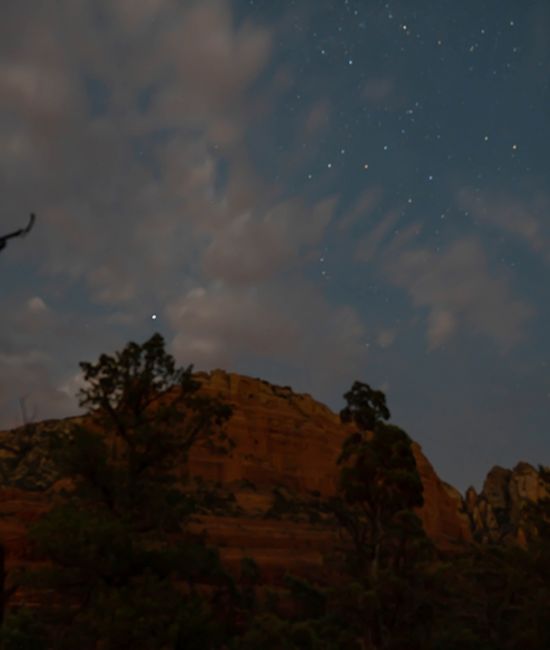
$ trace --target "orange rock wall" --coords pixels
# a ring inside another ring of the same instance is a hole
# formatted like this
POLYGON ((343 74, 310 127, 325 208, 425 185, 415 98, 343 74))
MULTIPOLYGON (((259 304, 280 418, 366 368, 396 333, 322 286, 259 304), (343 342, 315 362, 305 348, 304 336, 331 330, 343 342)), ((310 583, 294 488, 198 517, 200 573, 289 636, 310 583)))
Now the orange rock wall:
MULTIPOLYGON (((247 479, 261 488, 280 484, 304 493, 316 490, 326 497, 335 494, 338 478, 337 459, 344 439, 354 428, 349 425, 343 425, 337 415, 308 395, 295 394, 288 388, 276 387, 260 380, 219 371, 200 375, 204 391, 213 396, 219 396, 234 407, 234 415, 227 425, 227 432, 237 445, 229 456, 214 458, 204 449, 198 447, 192 451, 190 458, 191 472, 226 483, 247 479)), ((413 451, 424 488, 424 505, 418 512, 427 533, 440 548, 451 549, 457 544, 471 541, 470 527, 467 515, 462 511, 462 499, 458 491, 441 481, 417 443, 413 443, 413 451)))
MULTIPOLYGON (((278 582, 287 570, 313 577, 323 568, 323 552, 329 549, 336 533, 325 524, 264 517, 273 502, 273 488, 279 485, 304 496, 316 491, 323 496, 334 495, 337 486, 338 470, 336 462, 343 441, 352 428, 341 424, 338 416, 308 395, 294 394, 291 389, 274 386, 261 380, 222 371, 198 373, 197 378, 203 382, 202 390, 209 395, 218 396, 232 405, 235 413, 225 428, 236 446, 228 455, 216 455, 201 445, 190 451, 189 466, 191 475, 217 481, 232 491, 243 510, 242 516, 203 516, 194 526, 196 530, 206 530, 212 543, 219 546, 222 559, 232 573, 238 574, 241 557, 247 556, 256 559, 266 582, 278 582)), ((440 549, 451 550, 471 539, 468 518, 461 512, 462 502, 458 492, 440 480, 418 444, 414 443, 413 448, 423 485, 425 505, 418 511, 427 532, 440 549)), ((26 561, 25 528, 31 521, 47 510, 61 481, 46 492, 27 492, 13 488, 0 488, 0 539, 6 546, 8 571, 26 561)))

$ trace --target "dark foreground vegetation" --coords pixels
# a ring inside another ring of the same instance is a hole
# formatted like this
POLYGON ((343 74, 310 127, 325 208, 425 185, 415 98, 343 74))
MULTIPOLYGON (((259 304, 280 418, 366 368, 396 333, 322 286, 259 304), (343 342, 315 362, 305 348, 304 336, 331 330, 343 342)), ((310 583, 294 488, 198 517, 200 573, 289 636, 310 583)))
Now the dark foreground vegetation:
MULTIPOLYGON (((185 463, 192 446, 201 440, 223 451, 233 444, 224 433, 224 424, 231 416, 231 407, 200 394, 191 367, 176 370, 173 358, 164 351, 164 339, 157 334, 140 346, 132 342, 114 356, 102 355, 96 364, 81 363, 87 385, 80 393, 81 405, 89 409, 94 426, 76 427, 71 438, 53 438, 51 452, 64 475, 72 479, 74 487, 63 492, 55 506, 32 527, 29 534, 37 558, 47 561, 44 568, 24 571, 17 579, 17 588, 36 595, 34 607, 10 607, 15 587, 9 587, 0 545, 0 650, 223 650, 331 650, 542 650, 550 647, 550 499, 525 508, 528 547, 473 546, 458 557, 442 557, 432 545, 413 509, 423 504, 423 492, 408 434, 389 422, 390 415, 383 393, 357 381, 345 396, 347 404, 339 416, 356 430, 344 443, 340 457, 340 491, 322 508, 332 514, 343 543, 326 556, 327 574, 314 583, 289 575, 286 581, 292 607, 282 606, 275 591, 260 590, 258 569, 251 559, 243 560, 240 579, 236 581, 223 569, 216 549, 189 531, 190 518, 203 507, 204 498, 186 487, 185 463)), ((539 466, 540 473, 550 488, 550 472, 539 466)))

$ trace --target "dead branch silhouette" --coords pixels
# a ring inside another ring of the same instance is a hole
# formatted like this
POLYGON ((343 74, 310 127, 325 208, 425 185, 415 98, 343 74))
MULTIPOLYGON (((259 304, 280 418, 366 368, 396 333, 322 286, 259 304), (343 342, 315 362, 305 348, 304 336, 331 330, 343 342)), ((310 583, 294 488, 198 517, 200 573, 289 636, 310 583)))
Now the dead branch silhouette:
POLYGON ((17 237, 23 237, 27 235, 33 227, 36 217, 34 213, 31 213, 29 223, 25 228, 21 228, 13 232, 3 236, 0 236, 0 251, 5 248, 9 239, 17 237))

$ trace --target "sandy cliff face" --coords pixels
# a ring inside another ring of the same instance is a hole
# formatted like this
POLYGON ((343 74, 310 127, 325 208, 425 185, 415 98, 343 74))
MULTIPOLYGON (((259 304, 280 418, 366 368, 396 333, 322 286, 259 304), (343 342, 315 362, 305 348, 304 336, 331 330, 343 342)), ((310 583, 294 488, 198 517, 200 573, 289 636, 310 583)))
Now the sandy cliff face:
POLYGON ((466 510, 471 521, 472 534, 475 540, 484 543, 511 543, 516 542, 525 545, 525 537, 522 518, 522 511, 526 502, 536 502, 548 496, 544 483, 540 477, 538 470, 528 463, 520 462, 511 470, 496 466, 491 469, 486 478, 481 493, 477 494, 474 488, 470 487, 467 491, 465 500, 466 510))
MULTIPOLYGON (((313 576, 323 564, 323 552, 330 547, 335 532, 320 517, 314 520, 302 513, 285 511, 285 502, 296 496, 304 500, 326 497, 335 494, 338 477, 337 457, 350 428, 341 424, 338 416, 308 395, 294 394, 290 388, 275 386, 261 380, 222 371, 197 374, 205 394, 221 397, 233 406, 234 414, 227 426, 227 432, 236 445, 228 455, 217 455, 202 445, 192 449, 189 461, 191 474, 204 480, 218 482, 221 490, 235 495, 229 512, 200 517, 195 525, 196 530, 206 530, 212 542, 220 547, 222 559, 230 569, 237 571, 241 557, 248 556, 256 559, 266 581, 277 581, 287 570, 313 576)), ((6 544, 8 568, 25 561, 25 529, 28 523, 45 511, 61 484, 46 452, 47 433, 55 429, 69 432, 75 418, 37 423, 32 434, 21 429, 0 434, 0 540, 6 544)), ((468 520, 459 492, 440 480, 419 446, 415 442, 413 449, 424 488, 425 505, 418 511, 428 534, 440 548, 451 549, 472 539, 468 520)))

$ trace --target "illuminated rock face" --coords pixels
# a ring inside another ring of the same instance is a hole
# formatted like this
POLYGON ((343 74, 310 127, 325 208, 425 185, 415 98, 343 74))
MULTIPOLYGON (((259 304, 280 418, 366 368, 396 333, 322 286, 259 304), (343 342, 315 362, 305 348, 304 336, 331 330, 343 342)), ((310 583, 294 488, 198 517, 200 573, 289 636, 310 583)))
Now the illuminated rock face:
MULTIPOLYGON (((289 387, 278 387, 261 380, 217 370, 196 375, 205 394, 218 396, 233 406, 234 414, 225 429, 236 445, 228 455, 217 454, 202 446, 195 447, 189 456, 190 475, 219 483, 221 489, 235 494, 232 511, 201 517, 193 527, 207 530, 211 543, 219 546, 222 559, 230 570, 238 572, 241 558, 247 556, 256 559, 265 581, 277 582, 287 570, 309 576, 317 575, 323 564, 323 553, 331 547, 336 531, 320 518, 312 520, 307 516, 278 511, 276 506, 281 495, 306 499, 328 497, 336 493, 338 476, 336 461, 343 441, 353 427, 341 424, 338 415, 308 395, 295 394, 289 387)), ((36 423, 32 437, 22 429, 0 433, 0 540, 6 544, 8 569, 25 561, 25 527, 45 510, 62 483, 46 453, 47 432, 54 430, 70 431, 72 424, 83 418, 68 418, 64 420, 36 423)), ((439 548, 450 550, 471 540, 469 519, 459 492, 440 480, 418 445, 414 442, 413 449, 424 488, 424 506, 418 511, 427 533, 439 548)))
MULTIPOLYGON (((271 488, 277 484, 304 493, 317 490, 324 496, 334 495, 337 487, 338 469, 336 463, 343 441, 353 428, 340 422, 340 417, 308 395, 293 393, 291 389, 274 386, 260 380, 214 370, 210 375, 201 375, 204 390, 213 395, 218 395, 234 406, 235 412, 226 429, 237 445, 230 456, 214 459, 198 447, 191 455, 191 468, 205 477, 228 483, 241 480, 249 481, 259 488, 271 488)), ((427 533, 439 547, 447 549, 471 540, 469 520, 465 512, 462 498, 457 490, 441 481, 417 444, 413 442, 413 450, 424 488, 424 506, 418 511, 427 533)))
POLYGON ((526 541, 522 509, 525 503, 538 501, 549 496, 537 469, 525 462, 519 462, 512 470, 494 466, 487 475, 481 493, 478 495, 472 486, 466 492, 466 509, 471 519, 471 526, 474 539, 482 543, 518 543, 524 546, 526 541))

